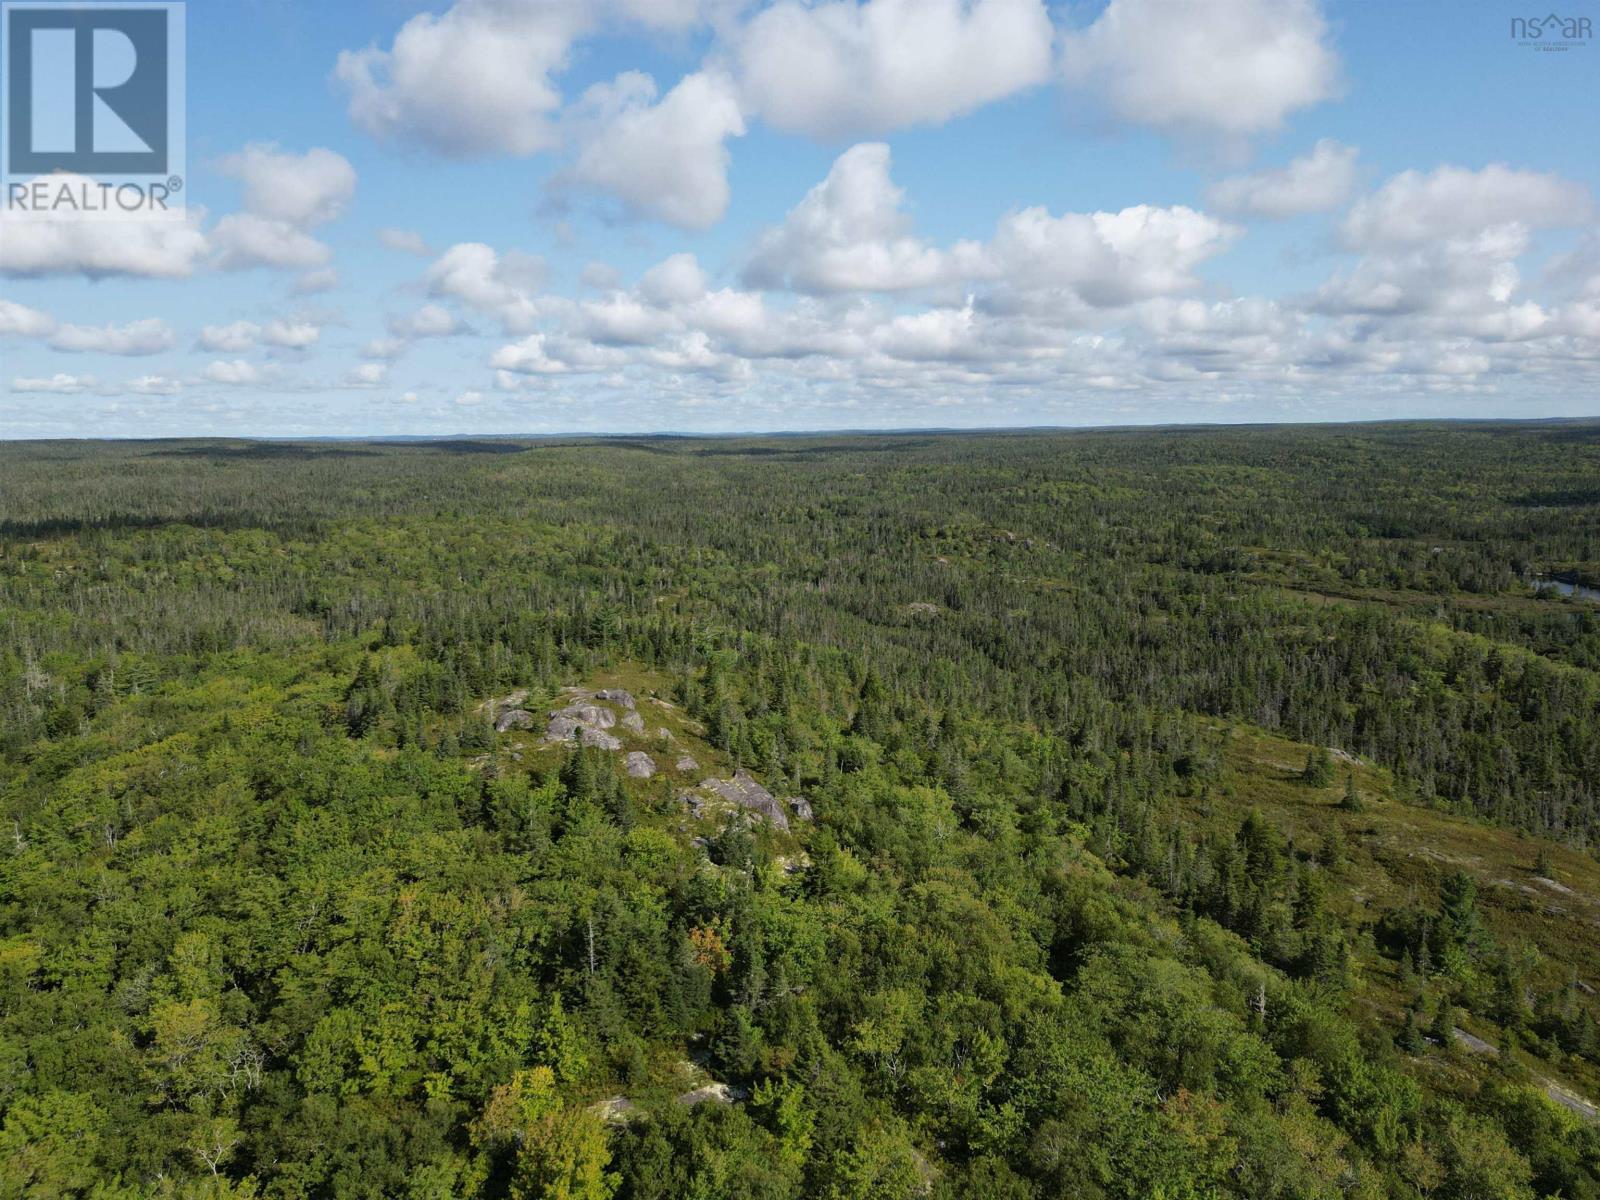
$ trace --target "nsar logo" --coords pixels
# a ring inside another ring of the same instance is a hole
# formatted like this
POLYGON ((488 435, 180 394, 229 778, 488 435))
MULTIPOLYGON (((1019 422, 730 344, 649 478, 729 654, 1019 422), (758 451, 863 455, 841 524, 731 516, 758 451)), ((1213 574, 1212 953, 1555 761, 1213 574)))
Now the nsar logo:
POLYGON ((185 136, 184 55, 184 6, 180 3, 89 4, 16 0, 2 4, 0 69, 3 73, 0 163, 7 212, 56 218, 161 216, 182 205, 185 136))
POLYGON ((1583 16, 1565 16, 1552 12, 1543 16, 1517 17, 1511 19, 1510 26, 1511 39, 1526 47, 1546 51, 1565 51, 1586 45, 1593 33, 1591 17, 1583 16))

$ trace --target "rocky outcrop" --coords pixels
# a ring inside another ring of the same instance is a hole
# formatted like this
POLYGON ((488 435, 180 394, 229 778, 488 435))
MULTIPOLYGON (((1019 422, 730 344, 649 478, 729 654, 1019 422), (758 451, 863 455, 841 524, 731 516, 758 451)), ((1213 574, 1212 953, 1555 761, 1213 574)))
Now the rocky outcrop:
POLYGON ((678 1096, 676 1101, 682 1105, 691 1107, 703 1103, 709 1102, 724 1105, 728 1105, 745 1098, 745 1090, 720 1082, 712 1082, 678 1096))
POLYGON ((814 821, 813 811, 810 802, 803 797, 793 797, 788 800, 791 810, 798 819, 808 822, 814 821))
MULTIPOLYGON (((644 781, 656 777, 670 760, 677 775, 693 777, 702 770, 700 763, 679 744, 673 732, 664 726, 656 728, 651 746, 665 757, 661 763, 643 749, 627 749, 648 740, 650 728, 635 696, 620 688, 591 689, 567 686, 549 714, 543 737, 547 744, 585 747, 624 754, 622 768, 627 777, 644 781)), ((724 813, 728 806, 766 821, 779 830, 788 831, 791 819, 812 820, 810 805, 800 798, 777 799, 747 771, 740 770, 730 779, 709 778, 702 781, 697 792, 682 792, 678 797, 698 819, 721 800, 724 813)), ((495 728, 502 733, 515 729, 537 729, 540 719, 523 707, 504 708, 505 700, 487 702, 483 710, 495 705, 495 728)), ((670 711, 674 706, 652 695, 645 700, 670 711)), ((514 701, 525 700, 526 691, 505 698, 514 701)))
POLYGON ((546 742, 568 742, 576 738, 580 745, 615 751, 622 749, 621 740, 605 731, 616 725, 618 717, 610 708, 590 702, 586 693, 568 693, 577 695, 576 701, 564 708, 551 712, 545 735, 546 742))
POLYGON ((608 708, 599 705, 578 703, 571 705, 551 715, 569 718, 583 725, 599 729, 609 729, 617 723, 616 715, 608 708))
POLYGON ((789 828, 788 816, 783 806, 757 781, 747 771, 739 770, 731 780, 707 779, 701 782, 701 788, 741 808, 766 818, 775 827, 786 832, 789 828))
POLYGON ((567 717, 556 716, 551 719, 546 731, 545 740, 549 742, 570 741, 582 727, 577 721, 567 717))
POLYGON ((602 729, 589 726, 581 726, 579 733, 579 742, 582 747, 596 748, 612 751, 618 751, 622 749, 622 743, 618 738, 602 729))
POLYGON ((497 714, 507 709, 520 708, 525 704, 530 694, 529 689, 524 688, 514 691, 506 696, 486 701, 479 706, 479 711, 487 711, 497 714))
POLYGON ((618 1095, 595 1103, 589 1106, 589 1111, 602 1120, 611 1124, 625 1124, 634 1118, 639 1112, 638 1106, 626 1096, 618 1095))
POLYGON ((497 732, 504 733, 513 729, 526 730, 535 728, 537 722, 535 717, 530 713, 520 708, 513 708, 500 714, 495 721, 495 728, 497 732))

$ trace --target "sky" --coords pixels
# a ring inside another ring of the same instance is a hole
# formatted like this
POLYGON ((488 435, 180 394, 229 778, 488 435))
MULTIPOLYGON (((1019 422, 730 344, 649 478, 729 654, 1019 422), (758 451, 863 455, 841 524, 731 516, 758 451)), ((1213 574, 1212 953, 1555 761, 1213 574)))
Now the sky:
MULTIPOLYGON (((193 0, 187 6, 186 215, 160 224, 55 223, 0 214, 0 438, 716 432, 1600 415, 1600 43, 1543 51, 1511 36, 1522 0, 538 0, 193 0)), ((1600 19, 1595 0, 1561 0, 1572 13, 1600 19)))

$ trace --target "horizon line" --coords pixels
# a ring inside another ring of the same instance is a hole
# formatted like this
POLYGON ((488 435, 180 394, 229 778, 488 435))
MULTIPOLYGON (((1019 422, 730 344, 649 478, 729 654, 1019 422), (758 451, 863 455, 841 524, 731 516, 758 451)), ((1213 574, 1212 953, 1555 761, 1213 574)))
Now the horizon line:
POLYGON ((935 436, 1128 432, 1172 432, 1233 429, 1358 428, 1411 425, 1504 426, 1564 425, 1600 423, 1599 413, 1580 416, 1517 417, 1398 417, 1361 420, 1115 423, 1080 425, 917 426, 899 427, 876 426, 805 429, 702 431, 663 430, 490 433, 467 432, 399 434, 350 433, 328 434, 177 434, 165 435, 0 437, 0 446, 41 443, 104 444, 178 442, 426 442, 480 440, 531 441, 645 439, 709 440, 765 438, 935 436))

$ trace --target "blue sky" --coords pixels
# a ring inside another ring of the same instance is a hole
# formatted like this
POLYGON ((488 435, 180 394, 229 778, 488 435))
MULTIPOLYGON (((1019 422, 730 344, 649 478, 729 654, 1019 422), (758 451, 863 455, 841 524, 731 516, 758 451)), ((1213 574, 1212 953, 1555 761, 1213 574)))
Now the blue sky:
POLYGON ((698 431, 1600 414, 1600 141, 1593 96, 1600 44, 1542 53, 1509 36, 1515 3, 1153 0, 1047 5, 1041 0, 460 0, 428 6, 397 0, 196 0, 188 5, 188 222, 175 231, 105 227, 71 233, 0 218, 0 437, 698 431))

